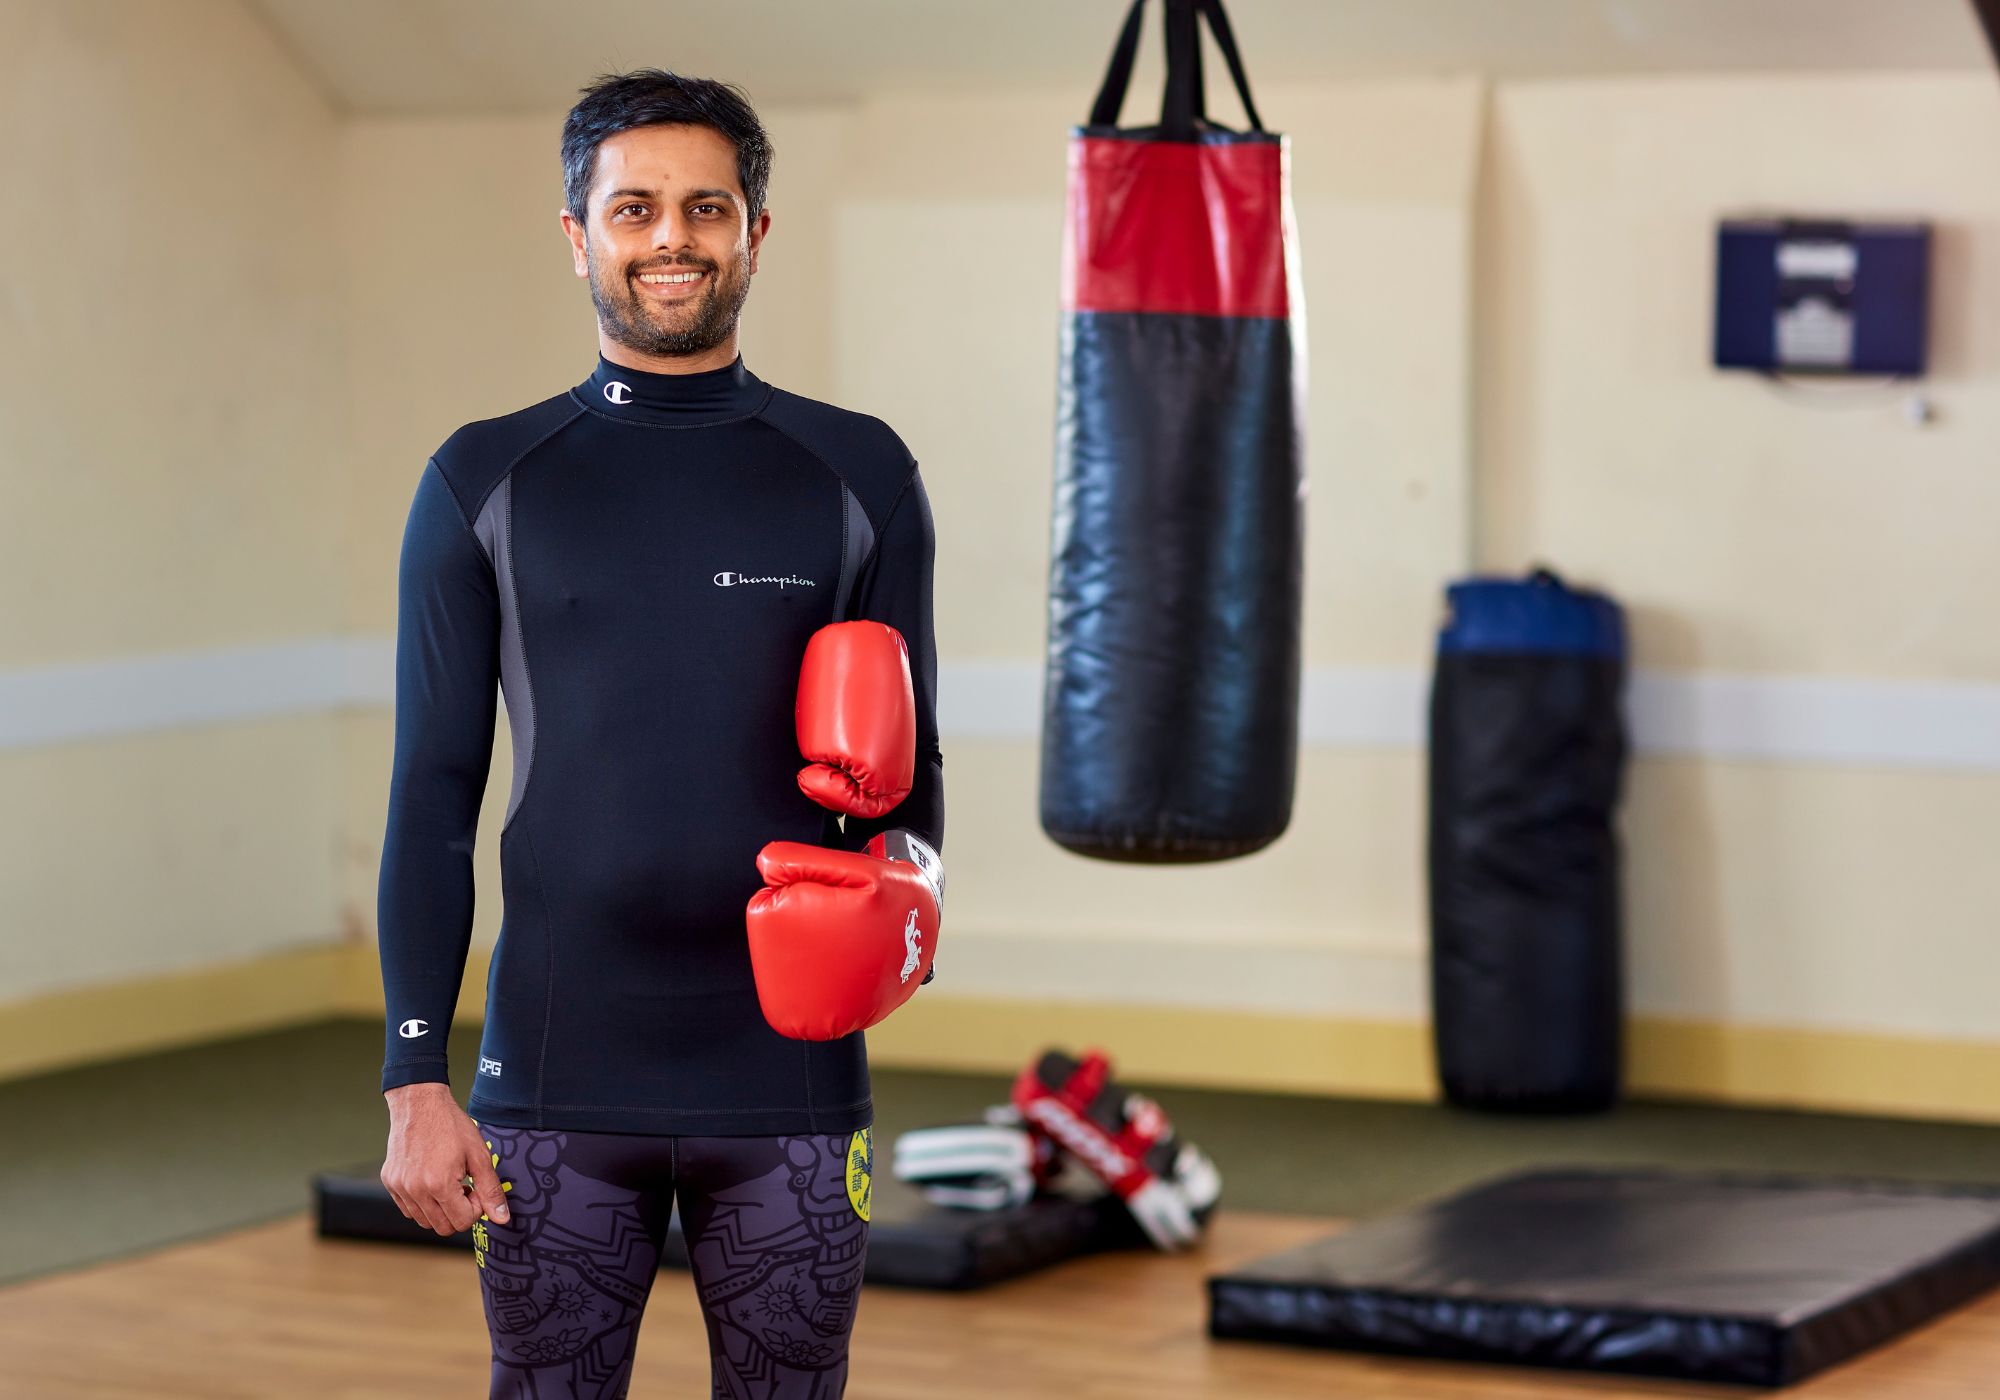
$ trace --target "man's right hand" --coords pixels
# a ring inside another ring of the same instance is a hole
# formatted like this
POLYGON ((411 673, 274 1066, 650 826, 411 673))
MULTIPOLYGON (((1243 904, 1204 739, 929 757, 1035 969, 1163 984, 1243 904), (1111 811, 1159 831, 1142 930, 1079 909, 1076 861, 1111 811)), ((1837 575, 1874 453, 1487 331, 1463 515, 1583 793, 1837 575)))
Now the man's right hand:
POLYGON ((392 1118, 381 1180, 404 1216, 444 1237, 466 1230, 484 1213, 503 1225, 509 1219, 506 1198, 478 1125, 456 1104, 446 1083, 426 1082, 396 1087, 384 1093, 392 1118), (468 1174, 474 1179, 470 1195, 463 1181, 468 1174))

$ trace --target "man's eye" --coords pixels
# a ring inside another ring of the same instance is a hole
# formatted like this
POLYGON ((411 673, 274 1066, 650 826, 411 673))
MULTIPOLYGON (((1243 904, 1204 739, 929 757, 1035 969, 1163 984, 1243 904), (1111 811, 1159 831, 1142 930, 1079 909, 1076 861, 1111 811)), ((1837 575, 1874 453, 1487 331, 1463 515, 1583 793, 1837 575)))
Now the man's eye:
POLYGON ((636 203, 631 203, 621 208, 619 212, 622 214, 629 211, 637 209, 642 209, 646 206, 636 203))
POLYGON ((709 203, 706 203, 695 206, 696 209, 706 209, 721 212, 721 206, 709 203))

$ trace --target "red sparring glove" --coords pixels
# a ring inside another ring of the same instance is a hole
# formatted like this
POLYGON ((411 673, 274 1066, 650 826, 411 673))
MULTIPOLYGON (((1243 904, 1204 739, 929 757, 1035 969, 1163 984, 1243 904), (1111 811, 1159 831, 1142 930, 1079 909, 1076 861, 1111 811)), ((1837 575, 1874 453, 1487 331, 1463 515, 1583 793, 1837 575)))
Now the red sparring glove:
POLYGON ((824 808, 863 818, 881 817, 909 794, 914 778, 916 718, 912 680, 905 641, 894 627, 875 621, 852 621, 825 625, 810 637, 802 662, 795 714, 798 747, 810 764, 797 775, 800 789, 824 808))
POLYGON ((903 829, 876 834, 861 853, 784 840, 766 843, 757 859, 767 887, 753 895, 745 912, 749 949, 760 1005, 769 1024, 782 1035, 801 1040, 832 1040, 877 1024, 909 998, 926 976, 934 956, 940 919, 941 861, 926 843, 903 829))
POLYGON ((1012 1089, 1011 1100, 1030 1124, 1043 1131, 1115 1192, 1155 1246, 1166 1251, 1194 1245, 1219 1197, 1220 1177, 1201 1150, 1178 1139, 1164 1111, 1145 1096, 1123 1090, 1109 1078, 1110 1063, 1102 1051, 1087 1051, 1080 1062, 1052 1049, 1022 1071, 1012 1089))

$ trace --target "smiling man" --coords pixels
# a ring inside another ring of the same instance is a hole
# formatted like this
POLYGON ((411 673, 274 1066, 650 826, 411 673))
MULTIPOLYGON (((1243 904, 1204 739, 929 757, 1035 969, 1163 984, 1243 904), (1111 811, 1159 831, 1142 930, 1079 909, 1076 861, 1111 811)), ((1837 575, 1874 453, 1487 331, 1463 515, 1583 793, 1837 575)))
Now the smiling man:
POLYGON ((714 127, 675 124, 626 129, 606 138, 595 148, 595 169, 581 164, 570 172, 569 200, 593 212, 588 222, 565 208, 560 217, 571 242, 577 275, 589 277, 604 356, 616 364, 677 374, 725 366, 736 359, 737 322, 770 220, 769 211, 751 204, 733 177, 727 186, 687 184, 701 173, 732 170, 738 157, 736 143, 714 127), (661 210, 677 207, 686 223, 678 246, 660 246, 661 210))
POLYGON ((563 127, 564 229, 597 313, 599 359, 585 381, 528 409, 461 427, 424 464, 406 525, 400 563, 395 746, 378 907, 388 1031, 382 1086, 392 1118, 382 1179, 406 1215, 443 1235, 470 1228, 492 1344, 491 1396, 625 1396, 643 1311, 676 1200, 708 1332, 716 1396, 840 1396, 867 1240, 873 1118, 863 1028, 925 979, 941 883, 942 778, 936 726, 930 505, 910 451, 881 420, 792 394, 755 377, 738 351, 738 322, 772 218, 764 203, 773 150, 752 109, 734 87, 650 69, 603 78, 585 92, 563 127), (491 757, 497 688, 504 695, 515 760, 499 844, 503 913, 467 1108, 451 1096, 446 1045, 473 924, 473 837, 491 757), (832 946, 883 958, 885 990, 860 1013, 820 990, 854 977, 819 975, 832 946), (800 667, 820 635, 839 642, 836 664, 800 667))

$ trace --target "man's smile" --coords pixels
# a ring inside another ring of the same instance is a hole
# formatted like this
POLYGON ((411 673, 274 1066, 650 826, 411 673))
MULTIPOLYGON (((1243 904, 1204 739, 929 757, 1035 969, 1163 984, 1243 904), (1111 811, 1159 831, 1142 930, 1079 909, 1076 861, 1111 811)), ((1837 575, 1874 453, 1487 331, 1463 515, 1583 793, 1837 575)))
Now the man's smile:
POLYGON ((704 271, 676 269, 676 270, 641 273, 636 279, 645 292, 652 296, 665 300, 675 300, 687 296, 701 285, 708 274, 704 271))

